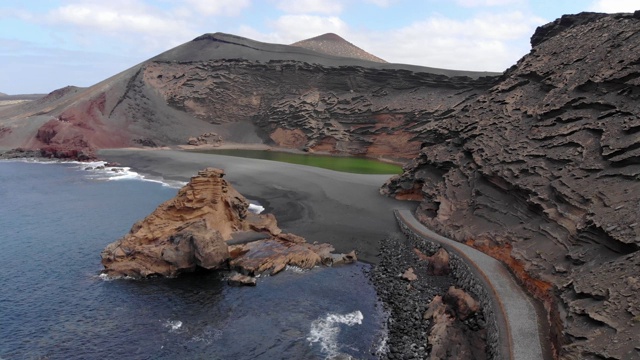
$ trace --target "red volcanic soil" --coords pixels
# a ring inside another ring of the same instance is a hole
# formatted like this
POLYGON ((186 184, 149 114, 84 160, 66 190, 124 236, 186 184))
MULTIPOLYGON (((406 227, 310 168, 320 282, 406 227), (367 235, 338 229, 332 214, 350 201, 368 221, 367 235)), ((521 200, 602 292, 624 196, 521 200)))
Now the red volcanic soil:
POLYGON ((31 139, 26 147, 32 149, 40 148, 43 156, 63 158, 75 158, 80 154, 84 154, 92 158, 95 148, 108 148, 129 146, 129 135, 124 131, 111 127, 106 126, 102 120, 104 116, 106 95, 102 93, 97 97, 81 104, 76 107, 70 107, 58 116, 44 123, 37 131, 35 138, 31 139))

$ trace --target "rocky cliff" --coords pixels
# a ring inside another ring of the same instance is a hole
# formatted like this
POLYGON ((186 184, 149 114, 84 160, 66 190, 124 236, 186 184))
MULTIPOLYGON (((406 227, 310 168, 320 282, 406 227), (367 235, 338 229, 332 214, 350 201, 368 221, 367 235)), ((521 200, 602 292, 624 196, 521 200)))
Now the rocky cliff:
POLYGON ((208 168, 199 172, 178 193, 176 197, 162 204, 149 216, 133 225, 129 233, 119 240, 107 246, 101 254, 104 273, 111 277, 123 277, 174 276, 199 269, 226 269, 237 270, 250 277, 266 271, 274 274, 291 265, 307 269, 320 264, 356 261, 355 254, 340 255, 332 254, 333 248, 327 244, 308 244, 299 236, 282 232, 278 227, 274 216, 270 214, 262 215, 254 214, 248 211, 249 202, 223 179, 224 171, 208 168))
POLYGON ((420 155, 407 165, 403 174, 390 180, 381 192, 401 198, 421 201, 416 213, 422 222, 448 236, 476 247, 505 262, 528 290, 545 304, 550 322, 550 337, 559 357, 569 359, 640 359, 640 301, 636 293, 640 288, 640 207, 640 11, 633 14, 603 14, 585 13, 563 17, 538 29, 532 36, 532 51, 506 72, 499 82, 485 93, 452 106, 444 116, 423 123, 418 137, 424 139, 420 155))
POLYGON ((451 107, 484 91, 496 82, 495 73, 470 72, 383 63, 336 35, 329 34, 302 42, 295 46, 262 43, 231 35, 217 33, 203 35, 87 89, 69 88, 58 90, 37 101, 0 110, 0 148, 50 149, 51 155, 80 149, 86 153, 94 149, 133 146, 158 146, 187 144, 189 140, 207 134, 215 134, 224 142, 263 144, 313 151, 380 156, 409 159, 417 154, 422 139, 419 123, 446 115, 451 107))

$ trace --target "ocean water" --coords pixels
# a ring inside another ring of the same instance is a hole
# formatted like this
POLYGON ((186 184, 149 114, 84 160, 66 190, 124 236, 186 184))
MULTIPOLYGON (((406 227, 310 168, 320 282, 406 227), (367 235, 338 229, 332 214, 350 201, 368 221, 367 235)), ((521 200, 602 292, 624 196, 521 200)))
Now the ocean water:
POLYGON ((226 286, 224 273, 196 273, 174 279, 106 280, 100 277, 100 251, 109 243, 124 235, 134 222, 149 214, 159 204, 175 195, 177 188, 144 178, 132 172, 88 171, 85 164, 49 164, 1 161, 0 166, 0 359, 326 359, 344 355, 359 359, 370 359, 385 346, 385 316, 366 274, 369 265, 363 264, 332 268, 317 268, 307 271, 289 269, 273 277, 266 276, 258 279, 258 286, 241 288, 226 286))

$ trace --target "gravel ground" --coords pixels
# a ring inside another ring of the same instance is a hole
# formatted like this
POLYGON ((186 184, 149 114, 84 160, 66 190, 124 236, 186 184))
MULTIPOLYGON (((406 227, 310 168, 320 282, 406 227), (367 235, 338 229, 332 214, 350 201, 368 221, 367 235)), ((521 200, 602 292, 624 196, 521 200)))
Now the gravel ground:
MULTIPOLYGON (((455 280, 450 276, 433 276, 427 274, 427 261, 420 261, 414 251, 416 247, 425 254, 430 255, 425 248, 421 248, 420 244, 413 244, 402 233, 390 233, 380 244, 379 264, 373 267, 369 274, 381 300, 389 314, 388 327, 388 352, 380 357, 384 359, 424 359, 428 358, 430 350, 427 340, 431 325, 430 320, 424 320, 423 316, 431 300, 437 295, 444 295, 450 286, 455 285, 455 280), (402 274, 411 267, 419 279, 410 282, 402 278, 402 274)), ((472 331, 481 328, 484 322, 483 315, 479 314, 462 323, 472 331)))

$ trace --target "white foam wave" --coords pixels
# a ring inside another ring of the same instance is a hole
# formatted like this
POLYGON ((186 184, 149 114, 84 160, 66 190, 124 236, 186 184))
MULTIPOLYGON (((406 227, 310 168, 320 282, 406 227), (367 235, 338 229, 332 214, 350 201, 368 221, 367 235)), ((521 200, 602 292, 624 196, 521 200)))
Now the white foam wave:
POLYGON ((305 273, 309 271, 308 269, 304 269, 298 266, 286 265, 285 270, 286 271, 290 271, 296 273, 305 273))
POLYGON ((310 332, 307 339, 311 344, 315 343, 319 343, 321 350, 326 356, 326 358, 332 358, 339 355, 339 345, 337 341, 337 338, 340 332, 340 324, 351 326, 362 324, 363 314, 359 311, 354 311, 354 312, 341 315, 341 314, 328 313, 325 317, 312 321, 310 332))
POLYGON ((265 209, 264 207, 258 204, 250 203, 249 206, 248 210, 253 213, 255 214, 259 214, 263 212, 265 209))
POLYGON ((139 279, 129 276, 111 276, 106 273, 99 273, 101 274, 97 275, 97 278, 103 281, 110 281, 123 279, 126 280, 139 280, 139 279))
POLYGON ((199 334, 194 335, 190 338, 190 342, 200 342, 209 345, 214 341, 219 340, 222 335, 222 331, 217 329, 212 329, 214 330, 206 330, 199 334))
POLYGON ((47 165, 48 164, 56 164, 63 163, 62 161, 54 159, 38 158, 11 158, 7 159, 0 159, 0 161, 5 162, 21 162, 26 163, 43 164, 47 165))
POLYGON ((33 158, 17 158, 13 159, 0 159, 0 161, 13 162, 22 162, 40 164, 74 164, 78 169, 87 171, 87 177, 93 180, 103 181, 126 180, 137 180, 158 183, 164 186, 172 188, 180 188, 187 184, 187 182, 170 180, 149 178, 134 171, 129 167, 115 166, 107 166, 108 163, 104 161, 90 161, 86 162, 76 161, 70 161, 57 159, 33 158))
POLYGON ((179 188, 187 184, 187 182, 177 181, 172 181, 161 179, 150 178, 133 171, 130 167, 112 166, 107 166, 108 163, 101 161, 95 162, 72 162, 78 164, 78 168, 88 171, 87 177, 94 180, 105 181, 132 180, 144 181, 158 183, 171 188, 179 188))
POLYGON ((164 327, 169 328, 170 328, 169 332, 175 332, 179 331, 183 324, 182 321, 178 320, 168 320, 164 323, 164 327))

